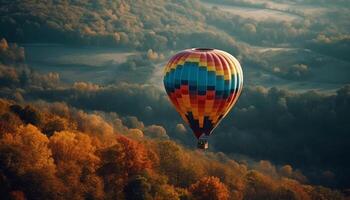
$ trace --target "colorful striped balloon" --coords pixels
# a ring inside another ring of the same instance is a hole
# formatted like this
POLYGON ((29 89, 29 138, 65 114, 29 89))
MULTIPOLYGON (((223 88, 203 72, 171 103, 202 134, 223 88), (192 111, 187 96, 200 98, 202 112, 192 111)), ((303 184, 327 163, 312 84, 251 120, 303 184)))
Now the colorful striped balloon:
POLYGON ((178 112, 186 123, 190 126, 197 138, 210 135, 212 131, 235 104, 242 90, 243 80, 243 73, 239 62, 230 54, 221 50, 205 48, 195 48, 182 51, 173 56, 167 64, 164 73, 164 85, 168 96, 178 112))

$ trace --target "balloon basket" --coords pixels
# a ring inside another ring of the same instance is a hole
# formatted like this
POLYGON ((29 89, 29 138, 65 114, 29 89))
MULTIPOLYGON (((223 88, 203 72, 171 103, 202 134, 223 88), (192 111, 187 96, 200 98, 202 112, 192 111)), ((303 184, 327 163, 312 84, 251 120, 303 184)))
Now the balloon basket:
POLYGON ((198 139, 197 148, 200 149, 204 150, 208 149, 208 140, 206 139, 200 139, 202 138, 198 139))

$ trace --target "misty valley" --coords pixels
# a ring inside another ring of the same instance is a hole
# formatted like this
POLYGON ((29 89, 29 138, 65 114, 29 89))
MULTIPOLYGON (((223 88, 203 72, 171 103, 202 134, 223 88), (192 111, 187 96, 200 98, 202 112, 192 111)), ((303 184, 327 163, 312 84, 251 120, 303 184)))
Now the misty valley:
POLYGON ((270 199, 350 199, 350 137, 350 4, 345 0, 233 0, 154 0, 150 1, 130 0, 85 0, 81 1, 29 0, 3 0, 0 5, 0 196, 9 199, 172 199, 176 200, 233 199, 249 200, 270 199), (196 150, 196 140, 191 130, 172 106, 163 82, 169 59, 180 51, 197 47, 221 49, 235 56, 242 67, 244 78, 243 90, 237 103, 216 128, 209 140, 209 151, 196 150))

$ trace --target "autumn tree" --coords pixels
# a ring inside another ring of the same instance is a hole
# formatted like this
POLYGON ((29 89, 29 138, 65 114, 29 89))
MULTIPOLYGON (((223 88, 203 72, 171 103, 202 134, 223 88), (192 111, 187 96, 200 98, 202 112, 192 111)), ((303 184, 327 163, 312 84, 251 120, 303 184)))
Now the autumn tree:
POLYGON ((289 199, 295 199, 310 200, 311 198, 307 191, 307 189, 297 181, 293 179, 286 178, 282 178, 280 181, 280 186, 275 193, 280 196, 280 197, 276 199, 280 199, 284 196, 285 196, 284 199, 287 199, 287 196, 289 196, 289 199))
POLYGON ((93 145, 89 135, 77 132, 75 133, 67 131, 60 132, 56 132, 52 137, 51 135, 49 145, 52 151, 53 157, 57 166, 57 174, 63 181, 70 191, 65 198, 72 199, 83 199, 88 197, 94 199, 102 199, 104 194, 103 189, 103 183, 101 178, 96 175, 96 170, 100 163, 99 156, 95 155, 96 147, 93 145))
POLYGON ((204 172, 202 165, 196 162, 196 160, 191 155, 187 153, 178 145, 174 142, 170 141, 162 141, 157 144, 157 152, 159 156, 160 162, 160 169, 161 173, 165 174, 169 179, 169 183, 179 187, 187 187, 191 184, 195 182, 204 172))
POLYGON ((105 184, 105 189, 109 194, 111 198, 120 198, 123 193, 123 189, 126 184, 129 177, 140 174, 146 170, 152 168, 152 163, 149 159, 147 150, 140 143, 127 138, 123 136, 118 136, 116 144, 112 146, 102 150, 101 149, 100 156, 102 160, 102 165, 98 171, 99 175, 103 177, 105 184))
POLYGON ((0 170, 3 174, 3 180, 7 180, 9 189, 14 188, 20 188, 28 199, 58 199, 63 192, 64 188, 56 176, 56 167, 53 160, 51 151, 48 147, 49 139, 43 134, 33 125, 27 125, 25 126, 20 126, 14 133, 5 133, 0 140, 0 170))
POLYGON ((189 190, 195 200, 228 200, 230 195, 228 190, 225 184, 222 183, 219 178, 215 177, 205 177, 190 186, 189 190))
POLYGON ((230 196, 234 199, 242 199, 243 197, 243 193, 245 184, 243 178, 245 172, 243 168, 237 163, 233 161, 224 163, 222 162, 213 162, 209 161, 205 163, 208 175, 218 177, 229 189, 231 193, 230 196))
MULTIPOLYGON (((172 141, 141 137, 137 139, 126 137, 114 132, 112 126, 99 114, 88 114, 80 110, 73 109, 63 104, 40 103, 40 110, 35 103, 30 106, 22 106, 0 98, 0 198, 5 199, 137 199, 174 200, 232 199, 251 200, 267 199, 272 200, 310 200, 343 199, 344 197, 340 192, 319 186, 304 185, 299 182, 307 179, 300 172, 287 165, 278 170, 268 161, 261 162, 257 170, 247 170, 247 164, 238 163, 221 153, 204 153, 200 151, 191 151, 172 141)), ((146 134, 152 135, 156 132, 165 133, 163 129, 157 126, 149 126, 145 128, 143 124, 134 117, 130 121, 144 130, 146 134)), ((124 131, 131 131, 126 126, 124 131)))
POLYGON ((271 177, 266 176, 256 171, 252 171, 248 172, 245 178, 246 180, 245 179, 246 184, 244 192, 244 200, 252 200, 269 199, 269 198, 274 196, 274 191, 277 187, 276 182, 274 182, 271 178, 271 177))
MULTIPOLYGON (((12 168, 17 172, 15 173, 21 174, 29 170, 41 170, 41 169, 55 172, 55 166, 51 151, 48 147, 49 139, 43 134, 42 134, 38 128, 34 126, 29 124, 29 125, 19 127, 17 131, 13 133, 8 133, 4 134, 0 141, 1 147, 3 149, 15 148, 18 153, 20 154, 18 158, 18 162, 8 162, 8 167, 12 168)), ((1 154, 3 157, 9 154, 1 154)))

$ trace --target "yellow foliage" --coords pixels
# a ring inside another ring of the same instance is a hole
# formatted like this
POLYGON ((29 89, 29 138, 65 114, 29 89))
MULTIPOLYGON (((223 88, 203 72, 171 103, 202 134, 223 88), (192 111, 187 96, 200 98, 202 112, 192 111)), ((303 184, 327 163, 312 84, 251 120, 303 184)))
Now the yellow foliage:
POLYGON ((17 169, 19 173, 23 173, 29 170, 46 170, 55 171, 54 161, 52 157, 52 153, 48 146, 49 140, 45 135, 38 130, 38 128, 30 124, 24 126, 20 126, 16 132, 12 133, 8 133, 4 134, 0 141, 1 147, 9 146, 17 149, 21 152, 25 153, 20 161, 20 164, 17 169))
MULTIPOLYGON (((327 188, 304 185, 298 182, 304 180, 304 176, 297 170, 293 170, 292 166, 286 165, 278 169, 268 161, 262 161, 254 166, 257 170, 248 170, 247 164, 240 164, 222 153, 205 153, 201 151, 193 151, 164 138, 153 139, 142 137, 140 129, 134 129, 136 134, 118 134, 112 129, 117 126, 110 124, 118 121, 118 126, 124 127, 123 122, 114 114, 110 122, 105 120, 100 114, 88 114, 82 111, 70 108, 64 104, 58 103, 50 104, 40 102, 40 119, 37 127, 31 124, 23 125, 25 120, 31 121, 35 113, 39 113, 39 109, 34 106, 28 106, 12 105, 12 102, 0 99, 1 116, 0 121, 0 167, 0 182, 8 185, 3 190, 6 194, 5 198, 34 198, 39 197, 43 199, 121 199, 134 197, 133 187, 138 187, 136 196, 159 200, 167 200, 192 199, 196 200, 209 199, 217 200, 236 199, 244 200, 277 199, 309 200, 318 199, 342 199, 342 194, 327 188), (25 109, 29 113, 25 116, 19 117, 25 109), (41 133, 40 127, 46 134, 41 133)), ((165 133, 161 126, 148 126, 147 134, 152 135, 161 132, 165 133)), ((127 126, 120 130, 132 132, 127 126)))

